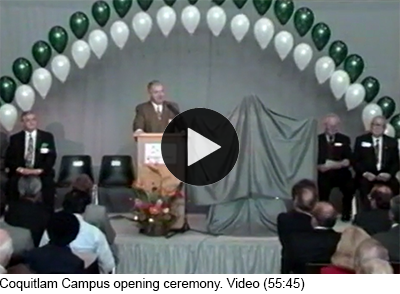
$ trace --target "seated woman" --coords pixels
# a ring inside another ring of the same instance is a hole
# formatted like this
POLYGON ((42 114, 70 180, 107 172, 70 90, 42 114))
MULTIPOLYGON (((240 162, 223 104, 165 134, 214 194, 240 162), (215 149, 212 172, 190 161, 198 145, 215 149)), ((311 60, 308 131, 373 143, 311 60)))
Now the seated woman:
POLYGON ((321 268, 321 274, 355 274, 355 264, 354 264, 356 252, 357 247, 365 240, 371 238, 365 231, 360 228, 354 226, 350 226, 344 230, 342 234, 338 244, 336 250, 331 259, 331 265, 326 267, 321 268))

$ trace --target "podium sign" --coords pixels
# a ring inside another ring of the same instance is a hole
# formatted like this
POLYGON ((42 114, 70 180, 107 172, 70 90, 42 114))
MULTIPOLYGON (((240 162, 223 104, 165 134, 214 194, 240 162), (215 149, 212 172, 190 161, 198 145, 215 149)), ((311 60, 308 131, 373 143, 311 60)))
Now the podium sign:
MULTIPOLYGON (((186 147, 181 134, 168 134, 168 142, 166 146, 164 143, 164 157, 163 159, 161 148, 161 142, 163 137, 163 133, 144 133, 135 135, 138 147, 137 150, 137 179, 144 187, 146 189, 150 190, 152 187, 161 185, 169 190, 173 187, 177 188, 182 186, 182 182, 173 175, 166 166, 165 163, 168 163, 169 167, 179 170, 179 174, 184 174, 186 162, 182 162, 185 157, 177 155, 184 154, 185 150, 181 150, 186 147), (161 176, 151 169, 148 165, 157 165, 157 169, 161 176)), ((176 200, 176 210, 178 215, 178 219, 172 227, 172 229, 181 229, 185 223, 185 197, 176 200)), ((184 196, 184 188, 180 191, 184 196)))

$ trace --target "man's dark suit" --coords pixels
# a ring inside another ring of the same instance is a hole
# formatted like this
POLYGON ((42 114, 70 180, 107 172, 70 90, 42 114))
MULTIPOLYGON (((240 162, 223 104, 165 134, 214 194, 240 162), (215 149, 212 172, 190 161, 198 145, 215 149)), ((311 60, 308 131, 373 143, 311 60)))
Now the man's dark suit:
POLYGON ((5 154, 7 149, 8 143, 8 139, 6 134, 2 132, 0 132, 0 217, 3 213, 5 208, 6 198, 6 193, 5 193, 7 181, 7 175, 5 169, 5 154))
MULTIPOLYGON (((332 189, 336 187, 339 188, 343 195, 342 202, 342 215, 346 217, 350 217, 352 200, 354 192, 353 178, 349 167, 340 169, 327 171, 326 173, 318 172, 318 182, 319 196, 321 201, 329 201, 329 197, 332 189)), ((346 159, 351 162, 352 157, 351 142, 349 137, 338 132, 333 138, 333 142, 328 142, 327 134, 320 134, 318 137, 318 165, 322 165, 325 164, 326 160, 338 161, 342 161, 346 159)))
POLYGON ((336 250, 336 247, 340 239, 340 233, 336 232, 332 229, 317 228, 310 232, 292 234, 288 243, 289 247, 288 248, 287 256, 289 260, 287 262, 289 265, 289 270, 296 274, 306 274, 306 264, 313 263, 329 264, 332 256, 336 250))
POLYGON ((32 271, 38 274, 81 274, 85 273, 84 261, 74 254, 69 247, 60 247, 49 244, 42 247, 34 249, 27 253, 24 259, 24 263, 26 263, 32 271))
POLYGON ((312 219, 310 215, 296 211, 297 210, 293 210, 286 213, 282 213, 278 215, 277 222, 277 226, 278 236, 282 246, 282 252, 281 273, 285 274, 289 273, 289 266, 287 256, 287 248, 289 248, 289 244, 292 235, 298 233, 311 232, 313 229, 311 222, 312 219))
POLYGON ((371 209, 373 210, 362 211, 356 215, 354 219, 353 224, 361 228, 366 231, 369 235, 373 235, 382 232, 388 231, 391 227, 392 223, 389 217, 389 211, 381 209, 371 209))
POLYGON ((382 140, 382 153, 381 166, 380 170, 377 170, 377 164, 372 135, 370 134, 366 134, 361 136, 357 137, 355 144, 353 158, 354 162, 353 164, 356 174, 357 185, 360 193, 361 200, 364 204, 365 208, 369 208, 369 202, 367 197, 374 185, 378 183, 384 184, 388 186, 392 189, 393 195, 399 195, 399 183, 395 176, 400 169, 400 162, 398 144, 396 139, 383 135, 382 140), (387 173, 391 175, 391 179, 387 182, 370 182, 362 176, 366 172, 370 172, 376 176, 381 173, 387 173))
POLYGON ((163 133, 165 129, 168 125, 170 120, 171 120, 179 113, 179 109, 177 104, 170 102, 164 102, 162 105, 162 114, 159 118, 154 107, 152 103, 149 101, 136 106, 136 115, 133 122, 133 131, 140 129, 147 133, 163 133))
POLYGON ((379 233, 373 236, 373 238, 380 242, 389 252, 390 261, 395 262, 400 262, 400 226, 397 224, 396 226, 392 227, 389 231, 385 232, 379 233))
MULTIPOLYGON (((53 209, 54 207, 55 186, 54 181, 54 171, 53 167, 55 163, 57 154, 56 153, 56 148, 53 135, 51 133, 40 130, 37 130, 36 143, 35 149, 34 164, 34 169, 43 169, 43 172, 40 176, 42 184, 42 195, 43 201, 49 209, 53 209)), ((9 180, 7 193, 9 198, 15 200, 19 198, 18 187, 18 180, 22 176, 15 171, 20 167, 25 167, 25 131, 22 131, 10 137, 9 145, 6 152, 5 163, 7 168, 9 168, 9 180)))

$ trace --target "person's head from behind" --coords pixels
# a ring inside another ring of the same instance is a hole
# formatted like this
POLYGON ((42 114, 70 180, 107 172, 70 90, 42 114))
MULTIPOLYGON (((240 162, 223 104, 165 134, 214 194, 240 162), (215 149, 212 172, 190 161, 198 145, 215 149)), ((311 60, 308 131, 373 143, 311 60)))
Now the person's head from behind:
POLYGON ((350 270, 355 270, 354 264, 356 251, 357 247, 365 240, 371 238, 365 231, 358 227, 354 226, 347 227, 342 233, 341 237, 337 245, 336 250, 331 259, 331 263, 335 266, 345 269, 350 270))
POLYGON ((361 267, 362 263, 366 262, 366 261, 374 259, 378 259, 382 260, 389 261, 389 255, 388 250, 381 245, 378 241, 372 238, 368 238, 361 243, 357 246, 354 260, 354 266, 357 272, 358 271, 359 271, 361 267))
POLYGON ((13 253, 13 245, 12 240, 7 231, 0 229, 0 266, 5 267, 7 266, 10 260, 13 253))
POLYGON ((37 129, 37 118, 35 114, 31 111, 26 111, 21 114, 21 122, 24 130, 28 132, 32 132, 37 129))
POLYGON ((78 219, 72 214, 64 211, 59 211, 61 212, 54 213, 51 217, 48 223, 47 228, 47 233, 50 241, 49 243, 53 245, 63 247, 68 246, 71 242, 75 240, 79 232, 79 227, 80 227, 78 219))
POLYGON ((337 219, 337 213, 333 205, 327 202, 318 202, 312 211, 314 226, 322 227, 327 228, 332 228, 335 226, 337 219))
POLYGON ((317 188, 315 183, 312 180, 304 179, 295 184, 292 189, 292 198, 294 202, 294 207, 295 209, 309 213, 311 212, 318 200, 317 188))
POLYGON ((389 210, 390 208, 390 201, 393 196, 392 190, 387 186, 383 185, 376 185, 371 191, 369 195, 368 195, 371 205, 372 208, 376 209, 389 210))
POLYGON ((373 259, 365 262, 361 264, 361 266, 358 271, 357 269, 357 274, 393 274, 393 269, 389 262, 385 260, 377 259, 373 259))
POLYGON ((377 138, 382 136, 386 130, 387 124, 386 118, 383 116, 378 116, 372 119, 371 124, 370 131, 373 136, 377 138))
POLYGON ((87 193, 82 191, 77 190, 73 190, 73 191, 68 192, 65 196, 62 206, 64 211, 69 213, 76 214, 82 214, 85 212, 86 208, 91 202, 91 198, 90 194, 87 193))
POLYGON ((154 80, 155 81, 151 81, 147 86, 148 93, 151 101, 156 104, 162 104, 164 100, 165 93, 164 91, 164 87, 160 81, 154 80))
POLYGON ((394 224, 399 224, 400 222, 400 196, 395 196, 397 197, 393 197, 390 202, 390 212, 389 214, 391 219, 394 224))
POLYGON ((80 174, 82 175, 77 176, 73 182, 72 185, 72 189, 88 193, 90 193, 93 187, 93 182, 91 178, 86 174, 80 174))
POLYGON ((330 136, 334 136, 335 134, 339 132, 340 122, 340 117, 335 114, 328 114, 328 115, 324 117, 323 122, 324 129, 326 134, 330 136))
POLYGON ((28 200, 32 202, 37 202, 41 201, 41 196, 42 184, 40 178, 36 178, 32 177, 34 178, 21 178, 18 184, 18 188, 21 199, 28 200))

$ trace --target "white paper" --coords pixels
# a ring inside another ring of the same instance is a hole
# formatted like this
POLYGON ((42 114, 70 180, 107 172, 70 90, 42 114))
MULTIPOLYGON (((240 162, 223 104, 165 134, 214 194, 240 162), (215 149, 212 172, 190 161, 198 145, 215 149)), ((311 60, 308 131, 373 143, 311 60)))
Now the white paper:
POLYGON ((176 164, 177 160, 177 153, 176 151, 177 149, 175 144, 165 144, 164 149, 164 159, 163 156, 161 147, 161 143, 148 143, 150 144, 145 144, 145 164, 176 164))

